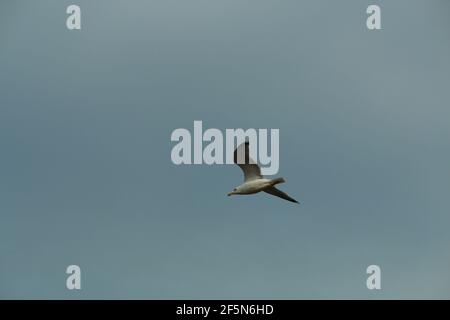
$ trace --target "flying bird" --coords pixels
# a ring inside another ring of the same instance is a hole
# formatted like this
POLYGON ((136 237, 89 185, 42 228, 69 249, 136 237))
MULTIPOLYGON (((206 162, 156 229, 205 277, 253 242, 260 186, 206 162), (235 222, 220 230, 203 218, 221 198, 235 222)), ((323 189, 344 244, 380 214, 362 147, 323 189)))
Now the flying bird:
POLYGON ((244 174, 244 183, 232 190, 227 196, 236 195, 243 195, 254 194, 263 191, 291 202, 297 203, 299 202, 292 198, 284 192, 276 188, 275 185, 286 181, 282 178, 268 179, 264 178, 261 174, 260 168, 256 162, 249 156, 249 142, 245 142, 236 148, 234 152, 234 163, 238 165, 242 170, 244 174), (245 159, 241 159, 242 155, 245 155, 245 159), (238 162, 238 152, 240 157, 238 162))

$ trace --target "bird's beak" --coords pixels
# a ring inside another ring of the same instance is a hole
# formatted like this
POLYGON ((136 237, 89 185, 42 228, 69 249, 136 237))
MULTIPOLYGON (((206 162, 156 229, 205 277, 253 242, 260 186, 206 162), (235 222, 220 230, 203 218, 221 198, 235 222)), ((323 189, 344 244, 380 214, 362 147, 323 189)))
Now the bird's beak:
POLYGON ((230 196, 234 193, 231 192, 226 195, 229 196, 230 196))

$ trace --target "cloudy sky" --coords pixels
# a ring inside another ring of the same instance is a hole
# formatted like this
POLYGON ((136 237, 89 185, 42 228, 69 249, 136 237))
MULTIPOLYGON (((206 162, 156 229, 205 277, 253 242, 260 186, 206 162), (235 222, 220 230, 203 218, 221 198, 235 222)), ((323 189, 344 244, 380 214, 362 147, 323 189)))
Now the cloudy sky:
POLYGON ((450 106, 450 2, 446 0, 346 1, 201 0, 65 1, 50 0, 30 1, 1 1, 0 10, 0 298, 105 298, 209 298, 297 299, 304 298, 450 298, 450 203, 450 106), (242 174, 237 166, 175 166, 170 159, 172 131, 177 128, 193 129, 193 120, 202 120, 205 128, 278 128, 280 132, 280 174, 288 181, 280 187, 301 202, 299 206, 265 194, 248 197, 226 197, 226 193, 241 182, 242 174), (366 7, 376 2, 382 8, 382 30, 370 31, 365 27, 366 7), (66 6, 76 2, 82 9, 82 31, 66 30, 66 6), (82 269, 82 291, 67 291, 65 268, 74 263, 82 269), (366 268, 373 263, 382 267, 382 291, 371 291, 366 288, 366 268))

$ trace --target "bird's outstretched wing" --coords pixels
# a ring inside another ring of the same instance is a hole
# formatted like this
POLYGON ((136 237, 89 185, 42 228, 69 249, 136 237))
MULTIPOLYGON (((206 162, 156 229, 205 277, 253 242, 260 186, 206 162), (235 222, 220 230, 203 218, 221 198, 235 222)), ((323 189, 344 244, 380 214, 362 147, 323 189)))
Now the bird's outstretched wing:
POLYGON ((242 170, 244 174, 244 182, 257 179, 262 178, 259 166, 256 163, 250 156, 249 146, 249 142, 245 142, 238 146, 234 152, 234 161, 242 170))
POLYGON ((276 196, 291 202, 297 203, 299 202, 292 198, 284 192, 280 190, 273 186, 263 190, 263 191, 272 195, 276 196))

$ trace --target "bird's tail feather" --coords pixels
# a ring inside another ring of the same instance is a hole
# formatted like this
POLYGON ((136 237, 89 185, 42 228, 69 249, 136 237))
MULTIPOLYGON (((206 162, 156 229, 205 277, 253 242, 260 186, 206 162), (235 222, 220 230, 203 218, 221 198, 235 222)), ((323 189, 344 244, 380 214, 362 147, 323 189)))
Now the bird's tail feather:
POLYGON ((279 177, 281 178, 276 178, 272 180, 271 179, 272 186, 277 185, 275 184, 283 183, 285 182, 284 178, 279 177))

